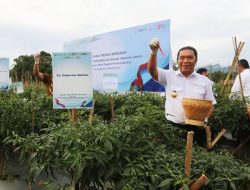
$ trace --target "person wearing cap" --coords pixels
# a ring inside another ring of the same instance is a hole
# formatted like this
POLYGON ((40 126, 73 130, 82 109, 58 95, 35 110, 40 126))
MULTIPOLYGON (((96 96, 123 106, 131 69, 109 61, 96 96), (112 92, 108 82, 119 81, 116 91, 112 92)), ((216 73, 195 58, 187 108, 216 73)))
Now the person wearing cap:
POLYGON ((195 133, 194 139, 199 145, 203 146, 206 141, 205 134, 205 130, 200 129, 195 126, 186 125, 185 123, 183 106, 182 105, 182 99, 185 98, 204 99, 212 101, 212 107, 207 115, 207 119, 209 119, 214 111, 214 105, 217 103, 213 94, 211 82, 208 78, 201 75, 195 72, 194 69, 197 63, 198 55, 196 49, 190 46, 187 46, 180 49, 177 54, 177 62, 180 69, 176 71, 172 70, 165 70, 157 67, 157 53, 160 46, 160 42, 157 38, 153 38, 149 44, 151 51, 149 56, 148 65, 148 71, 154 80, 165 86, 166 95, 165 110, 166 119, 175 126, 189 131, 193 130, 195 133))

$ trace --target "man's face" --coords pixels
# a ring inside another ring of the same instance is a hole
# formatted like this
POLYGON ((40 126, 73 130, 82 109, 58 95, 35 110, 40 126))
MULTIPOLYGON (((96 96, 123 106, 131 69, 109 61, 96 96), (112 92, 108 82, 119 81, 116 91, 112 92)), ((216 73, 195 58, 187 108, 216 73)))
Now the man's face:
POLYGON ((180 50, 178 58, 177 62, 178 60, 178 66, 179 64, 180 71, 183 75, 187 77, 191 75, 194 70, 194 68, 196 64, 197 59, 196 58, 193 51, 188 49, 186 49, 181 51, 180 50))
POLYGON ((244 67, 240 64, 238 64, 238 68, 240 73, 244 70, 244 67))

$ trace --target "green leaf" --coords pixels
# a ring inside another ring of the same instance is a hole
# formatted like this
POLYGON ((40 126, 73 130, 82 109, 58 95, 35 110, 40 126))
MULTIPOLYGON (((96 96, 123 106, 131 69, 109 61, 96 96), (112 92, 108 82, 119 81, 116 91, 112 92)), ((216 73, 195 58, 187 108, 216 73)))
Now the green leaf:
POLYGON ((102 158, 102 155, 98 154, 96 155, 95 156, 95 157, 98 162, 99 163, 104 166, 105 165, 102 158))
POLYGON ((236 190, 236 187, 234 183, 232 182, 230 182, 230 188, 231 186, 232 190, 236 190))
POLYGON ((112 151, 113 149, 112 143, 110 141, 106 140, 105 143, 105 145, 109 151, 112 151))
POLYGON ((166 179, 162 181, 157 187, 165 187, 170 185, 172 181, 172 179, 166 179))
POLYGON ((35 152, 31 154, 30 159, 31 160, 35 157, 37 156, 37 152, 35 152))
POLYGON ((183 190, 189 190, 189 188, 187 184, 184 184, 183 186, 183 190))

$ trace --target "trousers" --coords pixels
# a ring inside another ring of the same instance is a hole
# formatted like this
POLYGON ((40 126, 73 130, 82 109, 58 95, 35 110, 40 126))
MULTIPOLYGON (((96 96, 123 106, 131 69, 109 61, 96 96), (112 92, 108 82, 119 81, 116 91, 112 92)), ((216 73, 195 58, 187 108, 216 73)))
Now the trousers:
POLYGON ((186 124, 183 125, 183 124, 174 123, 174 122, 168 120, 167 122, 175 127, 176 127, 183 130, 188 131, 186 132, 193 131, 194 133, 194 143, 195 143, 199 146, 203 147, 204 149, 206 146, 206 130, 204 129, 198 128, 197 126, 186 124))

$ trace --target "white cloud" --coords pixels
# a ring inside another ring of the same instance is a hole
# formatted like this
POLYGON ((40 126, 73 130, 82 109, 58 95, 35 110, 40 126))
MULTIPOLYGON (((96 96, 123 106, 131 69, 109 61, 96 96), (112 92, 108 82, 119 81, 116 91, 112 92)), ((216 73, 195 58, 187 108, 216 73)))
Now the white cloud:
POLYGON ((171 19, 171 40, 173 57, 175 57, 177 50, 181 47, 187 45, 192 45, 197 48, 199 55, 199 64, 204 65, 212 63, 219 63, 226 66, 232 62, 233 52, 232 36, 237 36, 238 40, 246 42, 242 52, 241 57, 250 60, 250 35, 248 31, 250 27, 250 13, 248 9, 250 6, 250 2, 245 0, 232 1, 228 0, 212 0, 208 1, 192 0, 187 1, 179 0, 135 0, 76 0, 72 1, 66 0, 0 0, 1 9, 0 16, 0 57, 8 57, 12 60, 20 55, 27 54, 29 55, 42 50, 49 52, 60 51, 64 42, 88 36, 120 29, 162 20, 171 19))

